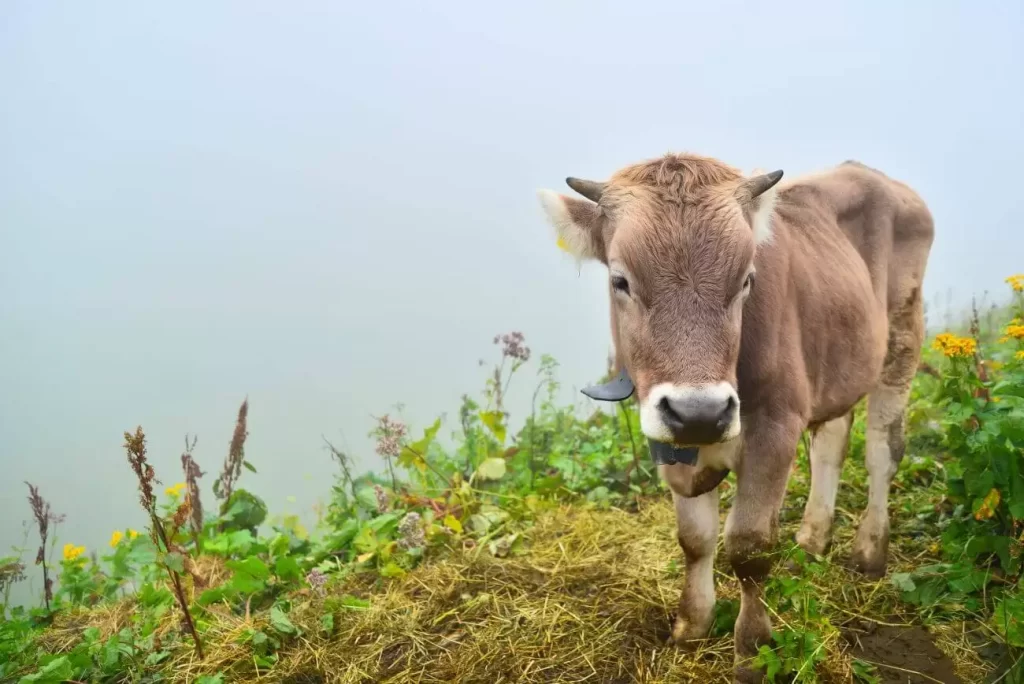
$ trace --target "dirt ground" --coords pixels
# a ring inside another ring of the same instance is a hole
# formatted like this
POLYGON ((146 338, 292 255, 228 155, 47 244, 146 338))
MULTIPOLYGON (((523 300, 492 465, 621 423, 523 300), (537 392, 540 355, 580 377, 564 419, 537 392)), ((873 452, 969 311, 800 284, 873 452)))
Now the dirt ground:
POLYGON ((945 684, 961 684, 962 680, 955 674, 954 663, 937 648, 928 632, 919 626, 907 627, 880 626, 869 622, 860 629, 848 629, 844 635, 851 646, 855 657, 876 665, 880 679, 885 684, 912 684, 934 682, 945 684))

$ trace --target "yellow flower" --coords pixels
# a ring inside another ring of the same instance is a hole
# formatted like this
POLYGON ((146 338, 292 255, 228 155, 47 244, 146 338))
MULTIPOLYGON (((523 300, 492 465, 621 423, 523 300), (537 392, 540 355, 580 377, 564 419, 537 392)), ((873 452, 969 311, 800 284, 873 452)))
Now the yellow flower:
POLYGON ((1020 340, 1024 340, 1024 325, 1012 323, 1006 327, 1005 333, 1009 337, 1020 340))
POLYGON ((1015 353, 1015 359, 1020 360, 1024 360, 1024 350, 1020 350, 1015 353))
POLYGON ((967 358, 972 357, 975 353, 978 346, 975 339, 968 337, 959 337, 949 333, 942 333, 937 335, 933 343, 933 348, 941 352, 947 357, 952 358, 956 357, 963 358, 967 358))
POLYGON ((133 529, 129 528, 127 531, 127 537, 131 540, 135 539, 139 534, 138 532, 133 529))
POLYGON ((112 548, 117 546, 121 542, 125 535, 119 530, 115 530, 112 534, 109 544, 112 548))
POLYGON ((64 545, 63 550, 63 558, 67 561, 73 561, 79 558, 86 550, 84 546, 76 546, 70 543, 64 545))
POLYGON ((173 487, 168 487, 165 491, 166 494, 174 498, 178 498, 181 492, 186 486, 184 483, 179 483, 172 486, 173 487))
POLYGON ((1017 274, 1004 279, 1011 287, 1014 292, 1024 292, 1024 274, 1017 274))

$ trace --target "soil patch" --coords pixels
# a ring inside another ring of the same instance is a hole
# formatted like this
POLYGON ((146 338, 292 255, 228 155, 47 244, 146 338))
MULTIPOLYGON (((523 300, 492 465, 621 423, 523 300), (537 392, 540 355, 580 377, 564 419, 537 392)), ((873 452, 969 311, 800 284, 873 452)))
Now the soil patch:
POLYGON ((899 627, 877 626, 872 623, 861 629, 846 631, 845 636, 851 645, 855 657, 876 666, 879 677, 884 684, 913 684, 924 683, 961 684, 961 679, 956 675, 953 662, 937 648, 928 632, 920 626, 899 627))

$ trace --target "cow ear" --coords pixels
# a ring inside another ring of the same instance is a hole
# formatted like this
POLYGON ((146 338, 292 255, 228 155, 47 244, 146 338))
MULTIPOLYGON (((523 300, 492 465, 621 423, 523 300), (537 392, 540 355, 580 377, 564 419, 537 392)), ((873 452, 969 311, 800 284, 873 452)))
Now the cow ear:
POLYGON ((541 205, 556 234, 556 238, 560 247, 574 256, 578 261, 589 260, 598 260, 606 264, 605 250, 602 232, 603 216, 598 205, 592 201, 565 196, 550 190, 539 190, 538 194, 541 205))
POLYGON ((777 193, 776 185, 783 176, 783 171, 779 170, 766 174, 757 174, 742 181, 737 190, 736 196, 742 207, 745 216, 753 229, 755 244, 760 244, 770 241, 772 234, 772 218, 774 211, 777 193))

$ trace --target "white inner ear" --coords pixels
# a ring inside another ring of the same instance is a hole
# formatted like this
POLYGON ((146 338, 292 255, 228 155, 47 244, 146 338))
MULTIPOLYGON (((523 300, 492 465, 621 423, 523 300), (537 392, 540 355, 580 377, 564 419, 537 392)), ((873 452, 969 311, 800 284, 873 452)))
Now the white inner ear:
MULTIPOLYGON (((777 196, 778 182, 773 187, 752 200, 751 221, 755 243, 758 246, 770 242, 772 238, 772 222, 777 196)), ((764 172, 756 170, 751 176, 758 175, 764 172)))
POLYGON ((582 260, 596 258, 588 229, 574 222, 566 205, 565 199, 562 195, 550 190, 538 190, 538 196, 542 207, 550 223, 555 230, 556 238, 563 242, 566 250, 575 258, 578 266, 582 260))

